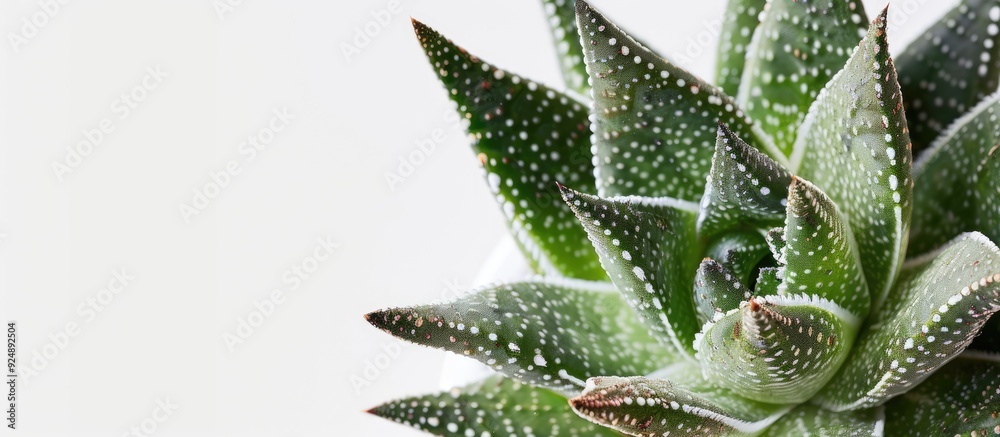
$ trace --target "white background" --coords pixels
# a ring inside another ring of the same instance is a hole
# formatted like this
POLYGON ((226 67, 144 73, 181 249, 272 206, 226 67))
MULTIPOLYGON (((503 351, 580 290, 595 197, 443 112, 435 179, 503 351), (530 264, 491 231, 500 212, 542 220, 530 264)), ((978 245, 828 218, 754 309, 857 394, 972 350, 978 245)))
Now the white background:
MULTIPOLYGON (((445 117, 451 106, 411 32, 409 16, 419 18, 489 62, 548 84, 561 84, 541 7, 536 0, 401 2, 401 10, 360 52, 346 57, 343 49, 388 1, 268 2, 249 0, 220 15, 211 1, 88 1, 63 4, 25 44, 11 45, 10 34, 22 35, 24 21, 43 10, 35 0, 0 2, 0 27, 7 43, 0 50, 0 260, 0 318, 19 321, 21 365, 35 373, 19 386, 19 431, 26 435, 124 435, 132 426, 156 424, 156 435, 201 436, 411 435, 409 430, 361 412, 388 399, 437 390, 444 353, 406 345, 390 360, 378 357, 397 343, 365 323, 361 314, 382 307, 423 303, 466 290, 506 228, 461 130, 445 117), (233 160, 242 168, 200 213, 186 220, 179 209, 233 160), (287 298, 231 351, 224 339, 276 288, 286 292, 287 298), (57 176, 53 168, 106 117, 114 128, 70 173, 57 176), (283 109, 295 116, 252 161, 240 152, 241 142, 269 126, 273 111, 283 109), (444 140, 400 183, 390 187, 384 178, 439 128, 444 140), (102 292, 119 268, 135 278, 120 293, 102 292), (317 268, 297 287, 286 278, 286 270, 304 264, 317 268), (322 263, 309 260, 322 238, 339 245, 322 263), (154 89, 140 89, 149 68, 167 73, 154 89), (122 119, 120 95, 146 96, 122 119), (158 400, 177 405, 169 415, 154 415, 158 400), (365 378, 365 367, 379 359, 383 367, 374 378, 365 378), (99 297, 108 303, 100 311, 80 309, 99 297), (67 322, 78 326, 74 336, 64 335, 67 322)), ((711 78, 716 40, 710 29, 723 10, 723 1, 614 2, 594 0, 595 5, 663 53, 691 57, 690 70, 711 78)), ((890 39, 894 54, 955 1, 902 0, 893 3, 914 13, 894 22, 890 39)), ((865 1, 870 17, 884 5, 865 1)))

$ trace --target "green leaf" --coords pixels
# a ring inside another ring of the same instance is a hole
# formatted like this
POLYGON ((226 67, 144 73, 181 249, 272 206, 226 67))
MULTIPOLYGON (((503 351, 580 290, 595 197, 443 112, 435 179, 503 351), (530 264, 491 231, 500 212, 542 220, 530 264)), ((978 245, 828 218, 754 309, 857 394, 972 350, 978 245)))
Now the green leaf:
POLYGON ((737 95, 744 68, 747 50, 752 38, 754 30, 760 22, 759 15, 766 5, 766 0, 729 0, 723 19, 717 56, 716 75, 716 84, 726 93, 730 95, 737 95))
POLYGON ((921 384, 886 404, 886 429, 904 430, 911 436, 978 435, 982 436, 1000 434, 1000 355, 965 352, 936 372, 921 384))
MULTIPOLYGON (((979 230, 996 239, 998 227, 981 226, 978 222, 979 210, 989 215, 988 200, 991 196, 976 197, 981 172, 978 168, 990 149, 1000 142, 1000 93, 992 96, 954 124, 934 144, 914 165, 913 211, 909 253, 913 256, 929 252, 939 247, 963 232, 979 230), (986 208, 980 209, 977 204, 983 204, 986 208), (980 197, 987 202, 979 202, 980 197)), ((1000 181, 987 175, 982 185, 995 190, 1000 181)))
POLYGON ((769 405, 740 398, 713 390, 704 391, 690 388, 666 380, 641 377, 597 377, 588 380, 587 389, 580 395, 570 400, 571 405, 581 417, 630 435, 645 436, 678 435, 753 435, 759 433, 789 409, 779 405, 769 405))
POLYGON ((741 396, 762 402, 798 403, 808 400, 831 379, 850 352, 854 337, 861 322, 849 312, 827 300, 816 297, 809 298, 774 295, 754 298, 741 304, 740 308, 707 325, 698 342, 698 357, 709 379, 741 396))
POLYGON ((867 23, 863 4, 853 0, 771 0, 768 4, 748 50, 745 71, 740 83, 737 101, 765 132, 771 135, 776 145, 786 156, 791 154, 796 137, 796 130, 802 122, 810 106, 826 83, 842 68, 860 38, 864 36, 867 23))
POLYGON ((768 244, 765 239, 758 231, 737 231, 724 234, 710 243, 706 251, 706 256, 716 260, 732 272, 742 284, 751 284, 752 276, 759 265, 770 260, 768 244))
POLYGON ((484 436, 500 435, 500 433, 546 436, 566 435, 571 436, 596 436, 613 437, 619 435, 610 430, 592 424, 576 416, 563 396, 542 388, 536 388, 496 376, 475 384, 441 393, 407 398, 384 404, 369 410, 371 414, 437 435, 449 437, 484 436))
POLYGON ((563 78, 567 88, 583 96, 590 96, 590 90, 587 71, 577 26, 573 0, 542 0, 549 26, 553 36, 563 78))
POLYGON ((485 289, 450 303, 378 311, 365 316, 369 322, 390 334, 409 341, 477 359, 499 372, 529 384, 569 392, 579 391, 588 377, 607 374, 647 374, 675 360, 634 316, 633 311, 610 284, 578 281, 561 281, 549 283, 525 282, 485 289))
POLYGON ((809 180, 819 187, 833 200, 848 219, 856 240, 874 307, 884 300, 901 266, 905 253, 912 206, 911 154, 899 88, 886 40, 886 11, 883 10, 841 72, 830 81, 816 100, 799 131, 792 159, 794 173, 809 180))
MULTIPOLYGON (((881 436, 885 427, 884 408, 875 408, 861 411, 839 412, 832 412, 810 404, 802 404, 783 416, 766 430, 765 436, 781 437, 792 436, 819 436, 860 437, 881 436)), ((908 425, 891 429, 896 432, 903 430, 908 430, 912 428, 908 425)))
POLYGON ((574 222, 572 213, 560 199, 556 181, 588 189, 594 188, 586 107, 577 101, 548 88, 485 63, 449 41, 429 27, 414 20, 414 26, 419 40, 459 110, 467 121, 473 149, 484 167, 490 187, 497 197, 519 244, 537 272, 556 273, 575 278, 598 280, 606 278, 582 231, 574 222))
POLYGON ((990 149, 978 170, 978 176, 976 198, 977 209, 976 216, 978 229, 994 241, 1000 241, 1000 150, 1000 140, 990 148, 990 149))
POLYGON ((764 229, 781 224, 784 219, 787 188, 791 181, 791 174, 779 164, 743 141, 724 125, 719 124, 711 168, 701 201, 701 209, 698 219, 699 234, 711 235, 726 229, 745 227, 764 229))
POLYGON ((755 294, 761 296, 776 295, 779 287, 783 281, 783 276, 784 268, 778 268, 773 267, 769 268, 762 268, 758 276, 755 288, 755 294))
POLYGON ((1000 0, 962 0, 958 5, 927 30, 900 55, 897 63, 915 157, 953 122, 971 109, 984 98, 997 90, 1000 77, 1000 30, 997 25, 1000 20, 1000 0))
POLYGON ((740 137, 751 138, 750 124, 742 110, 720 90, 663 59, 641 45, 585 2, 577 0, 577 14, 587 66, 593 88, 594 106, 592 123, 598 191, 602 196, 637 195, 652 197, 669 197, 696 202, 702 195, 705 178, 709 172, 718 122, 727 123, 740 137))
POLYGON ((697 205, 668 198, 653 199, 634 197, 604 199, 563 188, 563 197, 571 207, 586 230, 611 280, 644 322, 667 343, 688 354, 692 354, 694 338, 699 326, 692 293, 694 275, 697 268, 701 245, 696 238, 694 228, 697 205))
POLYGON ((784 280, 777 290, 779 294, 813 299, 819 298, 831 301, 862 320, 868 315, 871 299, 862 270, 861 262, 854 236, 836 205, 816 186, 802 179, 794 178, 788 190, 787 220, 783 235, 785 245, 783 251, 785 267, 784 280))
POLYGON ((740 303, 751 297, 752 290, 748 287, 733 273, 723 265, 712 259, 706 258, 700 265, 695 277, 695 300, 702 322, 712 321, 731 310, 738 308, 740 303))
POLYGON ((915 386, 966 348, 990 316, 1000 309, 1000 250, 982 234, 972 233, 961 236, 941 251, 936 257, 928 256, 908 262, 890 298, 880 310, 869 317, 869 323, 859 336, 853 352, 836 377, 837 383, 827 386, 817 399, 819 404, 836 411, 866 408, 877 405, 915 386))

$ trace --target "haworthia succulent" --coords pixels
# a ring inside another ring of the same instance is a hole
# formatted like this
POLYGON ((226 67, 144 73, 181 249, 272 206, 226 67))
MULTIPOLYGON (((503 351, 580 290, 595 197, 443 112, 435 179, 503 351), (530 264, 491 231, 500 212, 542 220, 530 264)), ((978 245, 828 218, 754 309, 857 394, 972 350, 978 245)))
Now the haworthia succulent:
MULTIPOLYGON (((989 226, 983 227, 977 225, 979 213, 977 190, 980 178, 979 166, 996 144, 1000 144, 1000 94, 994 94, 957 122, 926 151, 914 165, 913 171, 915 184, 913 195, 914 206, 911 229, 909 254, 914 255, 923 254, 938 248, 962 232, 980 229, 994 238, 1000 237, 1000 229, 991 235, 989 226)), ((984 187, 996 189, 1000 180, 988 176, 982 180, 984 187)))
POLYGON ((732 310, 738 308, 740 303, 751 297, 752 290, 731 271, 713 259, 704 259, 700 265, 695 277, 694 295, 697 308, 703 322, 712 321, 732 310))
POLYGON ((556 185, 557 181, 588 189, 593 186, 593 166, 590 159, 587 109, 583 104, 558 92, 485 63, 449 41, 428 26, 414 21, 417 36, 444 84, 466 120, 473 148, 486 171, 488 183, 497 197, 519 243, 537 271, 584 279, 606 279, 584 233, 575 223, 571 212, 561 200, 556 185))
POLYGON ((686 353, 693 351, 693 341, 699 325, 694 308, 692 292, 693 277, 697 266, 697 253, 702 249, 694 233, 695 205, 672 199, 613 198, 605 199, 563 188, 563 195, 588 233, 606 271, 614 284, 643 320, 669 344, 686 353))
POLYGON ((900 268, 905 254, 912 204, 911 154, 901 97, 886 39, 886 10, 871 23, 868 32, 843 69, 827 85, 816 100, 799 131, 792 159, 792 172, 811 181, 826 193, 847 217, 856 239, 875 307, 884 300, 900 268))
POLYGON ((877 405, 913 387, 965 349, 989 317, 1000 308, 1000 250, 982 234, 972 233, 961 236, 936 255, 911 261, 900 277, 896 288, 884 306, 869 318, 869 324, 859 336, 854 351, 837 375, 838 384, 831 384, 820 393, 817 401, 823 406, 838 411, 866 408, 877 405))
POLYGON ((897 65, 915 156, 930 145, 932 141, 954 121, 972 108, 984 98, 997 90, 1000 75, 1000 0, 963 0, 907 48, 898 58, 897 65))
POLYGON ((789 408, 782 406, 770 405, 729 396, 724 396, 718 399, 667 380, 638 377, 599 377, 588 380, 587 389, 580 395, 569 401, 581 417, 630 435, 638 436, 691 435, 749 435, 758 434, 789 408))
POLYGON ((536 388, 496 376, 478 383, 437 394, 413 397, 390 402, 372 409, 368 412, 436 435, 448 437, 491 436, 501 433, 546 436, 613 437, 619 435, 613 431, 593 424, 576 416, 563 396, 542 388, 536 388))
MULTIPOLYGON (((783 416, 771 426, 763 436, 769 437, 808 436, 867 437, 884 435, 886 422, 884 408, 874 408, 862 411, 840 412, 832 412, 810 404, 802 404, 783 416)), ((910 425, 902 427, 895 427, 894 430, 909 430, 910 425)))
POLYGON ((982 351, 1000 351, 1000 214, 1000 93, 991 96, 1000 81, 1000 0, 964 0, 901 55, 899 80, 887 46, 887 9, 869 24, 860 0, 729 0, 721 30, 715 87, 656 54, 582 0, 543 0, 568 88, 565 95, 484 63, 417 22, 421 42, 468 124, 474 148, 524 250, 542 279, 488 288, 449 303, 369 313, 369 321, 396 336, 478 359, 506 376, 462 390, 387 404, 372 411, 441 436, 543 435, 955 435, 1000 434, 1000 358, 982 351), (604 427, 597 428, 567 414, 571 411, 604 427), (914 151, 930 146, 914 167, 914 151))
POLYGON ((709 235, 728 229, 743 227, 753 227, 765 229, 781 224, 785 216, 785 199, 791 176, 787 170, 764 154, 747 144, 725 125, 720 124, 713 154, 711 167, 701 200, 698 222, 699 233, 709 235))
POLYGON ((575 8, 574 0, 542 0, 549 26, 553 36, 558 56, 560 68, 567 88, 583 96, 590 96, 590 90, 587 71, 576 23, 575 8))
POLYGON ((530 384, 568 392, 579 391, 588 377, 609 374, 646 374, 676 360, 634 316, 633 311, 609 284, 578 281, 561 281, 553 283, 521 282, 482 290, 450 303, 377 311, 366 316, 370 323, 399 338, 474 358, 508 376, 530 384))
POLYGON ((718 121, 726 123, 743 138, 751 138, 751 127, 742 110, 719 89, 661 58, 644 47, 583 1, 577 1, 577 17, 588 70, 593 87, 594 107, 592 128, 597 181, 600 195, 639 195, 653 197, 670 197, 696 202, 703 193, 702 184, 710 169, 718 121))
POLYGON ((698 342, 698 357, 708 378, 741 396, 762 402, 786 404, 807 401, 829 381, 850 351, 861 320, 832 302, 816 297, 796 297, 770 296, 754 298, 714 322, 707 325, 698 342))
POLYGON ((810 298, 817 297, 831 301, 852 314, 858 319, 863 319, 868 315, 871 299, 863 273, 856 243, 852 232, 837 206, 821 191, 815 185, 795 177, 788 190, 786 226, 782 234, 785 245, 783 249, 784 279, 778 290, 780 295, 810 298))
POLYGON ((744 68, 747 51, 755 29, 760 22, 759 17, 766 4, 766 0, 728 0, 720 33, 716 69, 716 83, 726 94, 733 96, 737 95, 744 68))
POLYGON ((868 21, 859 0, 773 0, 768 2, 760 25, 756 30, 747 54, 745 70, 739 85, 737 101, 765 132, 770 134, 778 148, 787 156, 791 154, 797 128, 802 122, 810 105, 827 82, 840 70, 865 32, 868 21))
POLYGON ((983 436, 1000 434, 1000 355, 966 352, 933 374, 924 382, 886 404, 886 428, 894 430, 906 430, 907 435, 919 437, 962 435, 983 436))

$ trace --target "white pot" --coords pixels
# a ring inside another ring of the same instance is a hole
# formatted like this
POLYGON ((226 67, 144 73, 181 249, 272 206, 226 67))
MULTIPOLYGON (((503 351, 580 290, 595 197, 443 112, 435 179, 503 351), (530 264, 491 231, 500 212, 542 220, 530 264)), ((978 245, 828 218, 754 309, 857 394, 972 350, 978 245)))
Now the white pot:
MULTIPOLYGON (((534 274, 511 235, 506 235, 493 250, 471 285, 474 289, 501 282, 509 282, 527 279, 534 274)), ((447 353, 444 361, 440 381, 441 388, 445 390, 479 381, 495 373, 490 368, 476 360, 451 353, 447 353)))

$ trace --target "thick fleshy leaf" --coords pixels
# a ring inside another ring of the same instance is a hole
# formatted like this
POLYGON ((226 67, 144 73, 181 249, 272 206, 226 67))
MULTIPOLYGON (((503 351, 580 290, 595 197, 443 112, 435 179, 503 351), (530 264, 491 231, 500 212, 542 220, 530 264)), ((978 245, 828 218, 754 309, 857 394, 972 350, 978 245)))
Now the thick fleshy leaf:
POLYGON ((571 90, 584 96, 590 96, 590 88, 588 82, 588 77, 576 21, 574 0, 541 0, 548 19, 548 23, 553 36, 561 70, 567 89, 571 90))
POLYGON ((773 0, 767 3, 760 26, 756 30, 748 51, 744 74, 741 80, 737 101, 765 132, 770 134, 778 148, 787 156, 791 154, 796 135, 796 130, 803 120, 809 107, 826 84, 842 67, 865 32, 868 21, 860 0, 773 0))
POLYGON ((571 207, 586 230, 611 280, 644 321, 669 344, 686 353, 693 352, 693 341, 699 325, 693 300, 692 286, 701 246, 695 235, 696 204, 665 198, 656 199, 629 197, 604 199, 563 188, 563 197, 571 207))
POLYGON ((850 352, 860 321, 849 312, 829 301, 817 297, 807 298, 776 296, 754 298, 741 304, 740 308, 707 325, 698 343, 698 357, 708 378, 744 397, 767 403, 796 403, 808 400, 827 383, 850 352))
MULTIPOLYGON (((923 254, 938 248, 963 232, 981 230, 991 236, 989 227, 978 226, 977 189, 980 171, 975 171, 991 148, 1000 143, 1000 93, 992 96, 954 124, 934 144, 914 165, 913 210, 909 252, 911 256, 923 254)), ((1000 181, 987 179, 985 185, 996 189, 1000 181)))
POLYGON ((576 416, 564 397, 547 389, 528 386, 499 376, 494 376, 475 384, 440 393, 403 399, 381 405, 368 411, 374 415, 425 431, 432 434, 446 437, 491 436, 501 433, 547 436, 589 436, 613 437, 619 435, 608 429, 597 426, 576 416))
POLYGON ((771 405, 744 399, 714 390, 703 391, 686 387, 667 380, 641 377, 597 377, 588 380, 587 389, 569 402, 581 417, 630 435, 641 436, 690 435, 708 436, 725 435, 756 435, 780 417, 789 407, 771 405))
POLYGON ((501 205, 517 241, 537 271, 585 279, 606 279, 584 233, 576 224, 571 212, 561 200, 555 182, 569 183, 587 190, 594 186, 586 107, 577 101, 548 88, 494 67, 480 60, 421 23, 413 21, 417 36, 444 84, 466 120, 473 147, 486 171, 487 180, 501 205))
POLYGON ((867 282, 875 308, 884 300, 900 268, 905 254, 912 204, 911 154, 899 88, 886 40, 886 10, 872 22, 867 34, 842 71, 831 80, 820 94, 800 129, 792 159, 794 173, 812 182, 826 193, 847 217, 857 242, 867 282))
POLYGON ((961 236, 935 256, 929 256, 909 262, 901 275, 895 290, 882 308, 869 317, 869 323, 859 336, 853 352, 836 377, 837 383, 829 385, 818 396, 818 402, 825 407, 838 411, 866 408, 877 405, 912 388, 965 349, 992 314, 1000 310, 1000 250, 982 234, 972 233, 961 236))
POLYGON ((749 285, 753 283, 756 267, 770 266, 770 251, 766 239, 757 231, 737 231, 724 234, 709 243, 706 253, 706 257, 714 259, 731 271, 744 284, 749 285))
POLYGON ((785 246, 783 250, 785 267, 784 280, 778 290, 781 295, 826 299, 845 309, 859 319, 863 319, 868 315, 871 299, 865 280, 854 236, 836 205, 814 185, 802 179, 794 178, 789 188, 786 225, 783 235, 785 246))
POLYGON ((1000 142, 993 144, 978 170, 978 176, 976 198, 977 209, 976 214, 977 228, 994 241, 1000 241, 1000 142))
POLYGON ((766 0, 728 0, 720 34, 716 70, 716 84, 726 93, 730 95, 737 95, 744 68, 748 46, 750 45, 754 30, 760 22, 759 16, 766 4, 766 0))
POLYGON ((997 90, 1000 71, 1000 0, 962 0, 959 4, 906 48, 896 60, 915 157, 930 145, 950 124, 997 90))
POLYGON ((1000 433, 1000 355, 966 352, 950 362, 921 384, 886 404, 886 427, 891 430, 905 430, 909 436, 996 435, 1000 433))
MULTIPOLYGON (((832 412, 810 404, 802 404, 786 414, 768 428, 764 436, 772 437, 805 436, 867 437, 884 435, 885 423, 884 408, 874 408, 860 411, 840 412, 832 412)), ((894 432, 909 432, 910 426, 894 428, 894 432)))
POLYGON ((766 229, 781 224, 784 220, 787 189, 792 175, 783 167, 739 138, 727 126, 719 124, 711 170, 704 188, 698 220, 698 229, 701 234, 710 235, 726 229, 745 227, 766 229))
POLYGON ((588 70, 593 88, 594 111, 591 117, 598 192, 603 196, 638 195, 650 197, 669 197, 696 202, 703 193, 704 181, 710 169, 718 121, 726 123, 742 138, 752 138, 750 124, 742 110, 719 89, 661 58, 640 44, 583 1, 577 0, 577 17, 588 70))
POLYGON ((737 276, 724 266, 712 259, 704 259, 700 265, 695 277, 695 286, 694 291, 696 304, 700 315, 703 322, 711 321, 725 314, 729 311, 738 308, 740 303, 751 297, 752 290, 743 283, 737 276))
POLYGON ((646 374, 676 360, 635 317, 632 310, 610 284, 578 281, 562 281, 553 283, 523 282, 485 289, 450 303, 384 310, 367 314, 366 319, 375 326, 402 339, 472 357, 508 376, 533 385, 571 392, 579 391, 588 377, 607 374, 646 374))

